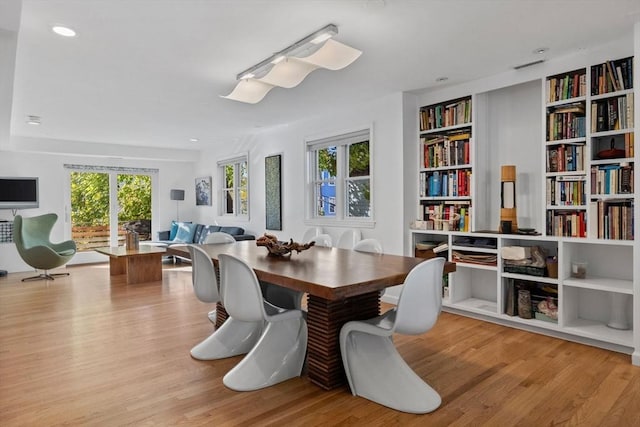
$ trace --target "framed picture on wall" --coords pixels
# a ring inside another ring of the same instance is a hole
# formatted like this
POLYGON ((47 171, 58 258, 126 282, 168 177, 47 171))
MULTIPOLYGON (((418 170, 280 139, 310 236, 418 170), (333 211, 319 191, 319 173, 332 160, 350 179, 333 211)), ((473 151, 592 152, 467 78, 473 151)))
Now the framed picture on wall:
POLYGON ((195 182, 196 202, 197 206, 212 206, 212 180, 211 175, 207 177, 196 178, 195 182))
POLYGON ((282 155, 279 154, 265 157, 265 202, 266 224, 266 229, 271 230, 282 230, 282 209, 281 186, 282 182, 281 177, 281 167, 282 155))

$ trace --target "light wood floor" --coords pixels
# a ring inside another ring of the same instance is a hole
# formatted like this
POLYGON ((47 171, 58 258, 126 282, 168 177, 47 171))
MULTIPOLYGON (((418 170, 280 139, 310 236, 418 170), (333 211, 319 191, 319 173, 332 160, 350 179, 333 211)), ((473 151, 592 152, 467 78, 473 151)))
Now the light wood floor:
POLYGON ((12 274, 0 280, 0 426, 89 425, 93 426, 240 425, 328 426, 343 425, 388 426, 459 425, 520 426, 571 425, 582 426, 640 426, 640 368, 631 365, 629 356, 443 313, 434 329, 419 337, 396 336, 395 340, 400 352, 413 369, 442 395, 443 405, 432 414, 414 415, 397 412, 351 395, 346 386, 330 392, 320 390, 303 377, 260 391, 239 393, 224 388, 222 377, 241 357, 209 362, 193 360, 188 350, 213 331, 205 315, 211 307, 196 300, 191 287, 190 267, 164 268, 162 282, 127 286, 122 276, 110 279, 107 264, 67 268, 72 276, 49 282, 19 282, 29 274, 12 274))

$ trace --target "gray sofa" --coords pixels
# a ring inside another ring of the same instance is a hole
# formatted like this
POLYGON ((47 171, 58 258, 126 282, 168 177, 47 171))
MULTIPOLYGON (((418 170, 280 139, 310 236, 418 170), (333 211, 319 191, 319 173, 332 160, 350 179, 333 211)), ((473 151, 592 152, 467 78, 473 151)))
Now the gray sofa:
POLYGON ((246 234, 243 228, 239 227, 210 225, 196 224, 188 222, 172 222, 172 230, 160 231, 158 234, 158 239, 152 243, 167 245, 191 243, 198 244, 204 243, 207 236, 211 233, 220 231, 232 235, 237 241, 246 240, 255 240, 255 235, 246 234))

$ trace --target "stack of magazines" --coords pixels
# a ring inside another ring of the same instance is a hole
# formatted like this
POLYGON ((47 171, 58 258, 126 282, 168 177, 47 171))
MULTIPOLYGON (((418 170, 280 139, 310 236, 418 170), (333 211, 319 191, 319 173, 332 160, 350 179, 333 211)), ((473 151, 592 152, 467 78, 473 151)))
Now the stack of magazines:
POLYGON ((495 254, 466 253, 454 250, 452 253, 452 260, 455 262, 470 263, 475 264, 495 266, 497 265, 497 255, 495 254))

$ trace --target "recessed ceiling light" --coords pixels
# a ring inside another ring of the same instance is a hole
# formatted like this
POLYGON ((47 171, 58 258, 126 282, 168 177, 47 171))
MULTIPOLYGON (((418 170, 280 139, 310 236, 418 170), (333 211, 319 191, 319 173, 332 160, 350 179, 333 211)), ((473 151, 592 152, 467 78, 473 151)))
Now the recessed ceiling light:
POLYGON ((36 126, 41 124, 41 118, 38 116, 32 115, 28 115, 27 118, 26 123, 32 125, 36 125, 36 126))
POLYGON ((534 49, 533 52, 535 54, 542 54, 549 50, 549 49, 545 47, 541 47, 541 48, 534 49))
POLYGON ((190 137, 189 142, 195 143, 199 141, 199 139, 197 138, 191 138, 190 137))
POLYGON ((68 27, 56 25, 52 27, 52 31, 57 34, 66 37, 72 37, 76 36, 76 32, 72 29, 68 27))
POLYGON ((444 76, 440 77, 439 77, 434 80, 437 82, 444 82, 448 80, 448 77, 444 76))

